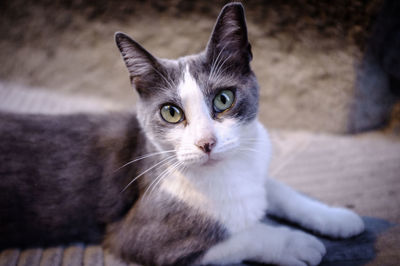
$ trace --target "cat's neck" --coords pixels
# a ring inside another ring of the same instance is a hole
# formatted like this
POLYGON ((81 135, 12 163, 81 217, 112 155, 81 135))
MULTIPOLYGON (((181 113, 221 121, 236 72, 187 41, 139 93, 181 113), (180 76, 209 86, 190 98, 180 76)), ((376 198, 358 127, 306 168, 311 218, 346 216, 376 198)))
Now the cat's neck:
POLYGON ((241 230, 247 227, 261 219, 265 212, 267 207, 266 194, 264 183, 266 178, 269 157, 270 145, 267 133, 260 123, 257 121, 254 122, 255 137, 257 140, 253 146, 254 151, 242 152, 236 154, 230 158, 211 167, 205 167, 191 171, 177 172, 166 180, 161 185, 161 189, 169 194, 201 212, 214 218, 222 223, 232 232, 241 230))

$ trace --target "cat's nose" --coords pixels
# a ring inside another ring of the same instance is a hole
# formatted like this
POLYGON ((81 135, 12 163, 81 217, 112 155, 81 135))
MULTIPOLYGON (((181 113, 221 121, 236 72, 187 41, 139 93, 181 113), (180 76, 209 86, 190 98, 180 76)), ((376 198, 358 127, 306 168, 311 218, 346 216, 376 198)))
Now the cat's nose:
POLYGON ((213 137, 209 137, 211 138, 205 138, 200 140, 195 143, 195 145, 199 148, 204 152, 208 154, 211 153, 212 149, 215 147, 216 143, 216 139, 213 137))

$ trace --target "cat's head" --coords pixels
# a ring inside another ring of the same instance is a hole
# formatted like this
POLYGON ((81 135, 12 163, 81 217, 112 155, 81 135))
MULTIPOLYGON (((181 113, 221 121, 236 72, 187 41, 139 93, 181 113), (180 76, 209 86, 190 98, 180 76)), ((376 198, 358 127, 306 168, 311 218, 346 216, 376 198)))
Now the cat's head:
POLYGON ((173 60, 161 59, 154 57, 136 42, 123 33, 116 33, 115 38, 129 72, 132 84, 139 94, 139 99, 137 113, 140 123, 147 135, 158 149, 163 151, 176 150, 170 154, 176 156, 178 161, 187 167, 205 165, 213 165, 240 151, 245 143, 250 143, 255 130, 254 126, 258 107, 258 84, 249 64, 252 58, 251 47, 248 41, 246 25, 243 7, 238 3, 233 3, 225 6, 220 13, 209 41, 205 50, 201 53, 173 60))

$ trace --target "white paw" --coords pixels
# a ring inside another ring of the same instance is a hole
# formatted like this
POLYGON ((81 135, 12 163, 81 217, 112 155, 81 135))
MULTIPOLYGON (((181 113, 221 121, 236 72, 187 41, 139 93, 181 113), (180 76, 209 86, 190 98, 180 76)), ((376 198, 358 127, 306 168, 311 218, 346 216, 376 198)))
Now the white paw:
POLYGON ((359 234, 364 231, 364 223, 360 216, 350 210, 342 208, 327 208, 323 211, 310 216, 307 227, 312 230, 324 235, 336 238, 346 238, 354 236, 359 234))
POLYGON ((325 246, 318 239, 311 235, 298 231, 291 231, 289 234, 278 265, 299 266, 314 265, 318 265, 321 261, 326 252, 325 246))

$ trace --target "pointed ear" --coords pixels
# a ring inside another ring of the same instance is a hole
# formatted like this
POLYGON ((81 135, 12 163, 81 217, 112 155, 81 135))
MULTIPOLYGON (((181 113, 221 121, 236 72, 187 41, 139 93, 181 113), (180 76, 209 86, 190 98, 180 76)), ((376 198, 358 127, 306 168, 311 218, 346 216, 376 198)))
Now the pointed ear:
POLYGON ((211 37, 207 46, 206 53, 208 57, 211 61, 218 60, 217 57, 221 57, 224 58, 229 57, 237 63, 248 66, 252 58, 251 47, 250 43, 248 42, 246 22, 243 5, 239 3, 231 3, 224 6, 219 15, 213 30, 211 37))
POLYGON ((140 95, 143 95, 151 92, 147 90, 149 90, 151 86, 149 84, 157 78, 157 73, 160 73, 161 66, 157 59, 153 56, 139 44, 127 35, 121 32, 115 32, 115 40, 130 75, 132 86, 137 90, 140 95))

